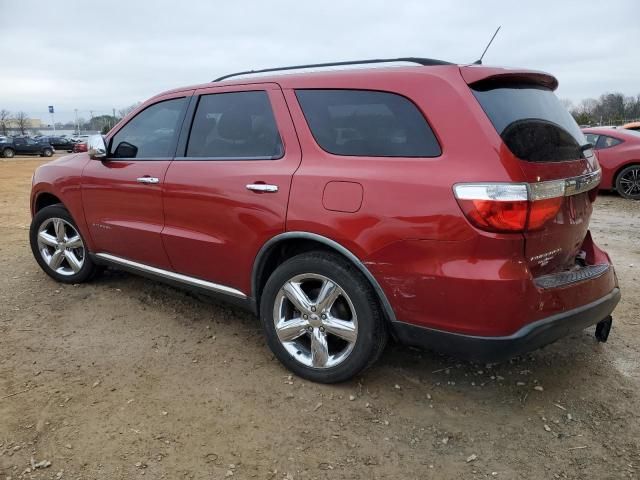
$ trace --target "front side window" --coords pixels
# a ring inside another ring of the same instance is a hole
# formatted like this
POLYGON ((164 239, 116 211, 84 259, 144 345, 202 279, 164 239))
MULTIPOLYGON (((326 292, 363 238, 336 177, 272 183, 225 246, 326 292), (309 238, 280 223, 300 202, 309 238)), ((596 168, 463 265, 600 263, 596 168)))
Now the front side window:
POLYGON ((362 90, 305 89, 296 91, 296 95, 301 106, 307 122, 316 141, 323 150, 336 155, 385 157, 435 157, 441 154, 440 146, 434 134, 423 115, 411 101, 401 95, 385 92, 362 90))
POLYGON ((267 92, 263 91, 243 91, 203 95, 200 99, 195 114, 187 146, 186 156, 213 159, 234 159, 257 160, 282 158, 283 146, 277 127, 267 92))
POLYGON ((175 141, 186 100, 185 98, 177 98, 156 103, 139 113, 121 129, 116 134, 111 140, 109 156, 113 158, 138 158, 142 159, 165 158, 173 156, 172 147, 175 141))

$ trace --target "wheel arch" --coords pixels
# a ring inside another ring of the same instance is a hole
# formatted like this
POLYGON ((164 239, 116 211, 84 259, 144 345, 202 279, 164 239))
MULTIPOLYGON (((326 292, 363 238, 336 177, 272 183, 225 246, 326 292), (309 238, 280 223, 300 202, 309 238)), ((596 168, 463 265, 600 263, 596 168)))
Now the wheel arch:
POLYGON ((57 204, 63 204, 59 197, 47 191, 42 191, 37 194, 34 199, 32 210, 32 212, 34 215, 39 211, 45 207, 57 204))
POLYGON ((265 243, 259 251, 254 261, 251 283, 251 295, 257 307, 259 306, 261 293, 270 275, 285 259, 297 254, 313 250, 323 250, 340 254, 353 264, 365 277, 372 287, 379 301, 386 319, 392 322, 396 321, 395 314, 382 288, 375 278, 363 263, 355 254, 339 243, 324 236, 308 232, 297 231, 279 234, 265 243))

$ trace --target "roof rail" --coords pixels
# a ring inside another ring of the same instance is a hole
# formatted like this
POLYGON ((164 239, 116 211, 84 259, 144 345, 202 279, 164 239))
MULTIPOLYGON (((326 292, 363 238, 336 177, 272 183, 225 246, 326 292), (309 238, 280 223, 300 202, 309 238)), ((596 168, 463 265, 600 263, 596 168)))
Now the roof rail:
POLYGON ((403 57, 399 58, 379 59, 362 60, 335 62, 291 66, 253 70, 238 72, 222 76, 212 81, 217 82, 236 76, 251 74, 301 69, 312 68, 338 66, 357 65, 383 63, 405 62, 414 63, 424 66, 451 65, 452 63, 440 60, 434 59, 414 57, 403 57))

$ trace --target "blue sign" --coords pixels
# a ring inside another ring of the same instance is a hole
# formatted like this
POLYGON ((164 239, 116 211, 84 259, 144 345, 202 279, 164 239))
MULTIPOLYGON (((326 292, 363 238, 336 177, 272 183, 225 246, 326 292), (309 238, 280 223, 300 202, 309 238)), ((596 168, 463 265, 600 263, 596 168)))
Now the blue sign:
POLYGON ((50 105, 51 106, 48 106, 49 113, 52 114, 54 113, 54 106, 50 105))

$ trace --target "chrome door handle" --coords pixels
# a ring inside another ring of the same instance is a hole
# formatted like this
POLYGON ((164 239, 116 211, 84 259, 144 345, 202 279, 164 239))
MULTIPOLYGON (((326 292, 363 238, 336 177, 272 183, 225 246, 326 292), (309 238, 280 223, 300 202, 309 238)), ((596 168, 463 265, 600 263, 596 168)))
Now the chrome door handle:
POLYGON ((149 184, 157 184, 159 183, 159 179, 155 177, 150 177, 146 176, 144 177, 140 177, 136 179, 138 183, 149 184))
POLYGON ((246 187, 249 190, 257 192, 273 193, 278 191, 278 187, 277 185, 265 184, 247 184, 246 187))

